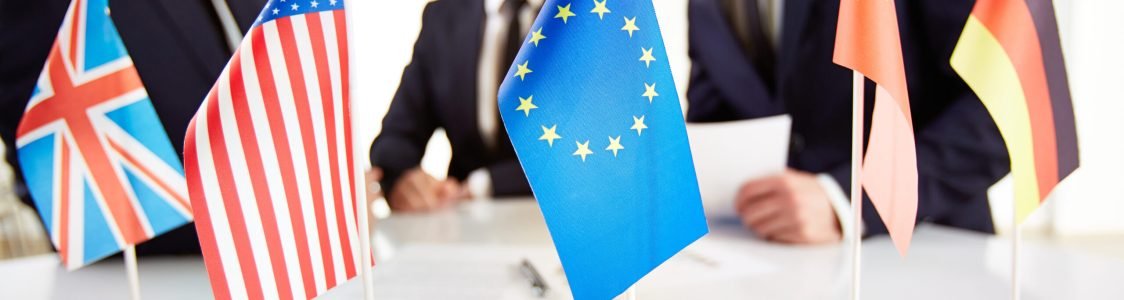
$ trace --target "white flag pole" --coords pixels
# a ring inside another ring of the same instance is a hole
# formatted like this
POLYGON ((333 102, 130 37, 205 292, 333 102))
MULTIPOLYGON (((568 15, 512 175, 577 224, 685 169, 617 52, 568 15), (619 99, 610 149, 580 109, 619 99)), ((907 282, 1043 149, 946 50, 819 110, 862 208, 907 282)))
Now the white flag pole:
MULTIPOLYGON (((372 268, 373 253, 371 247, 370 220, 369 222, 370 211, 368 205, 366 178, 366 174, 360 171, 365 169, 360 166, 360 159, 353 159, 353 171, 359 174, 352 184, 356 186, 356 207, 357 223, 360 239, 360 260, 361 264, 360 273, 364 291, 363 295, 365 300, 374 300, 374 295, 372 268)), ((348 50, 349 62, 355 61, 351 55, 355 53, 353 45, 355 40, 354 35, 356 29, 352 20, 351 8, 344 8, 346 32, 348 42, 346 46, 348 50)), ((357 119, 354 114, 356 103, 354 96, 355 84, 350 84, 347 93, 352 100, 348 109, 351 116, 351 124, 346 124, 352 127, 352 141, 357 141, 358 126, 356 126, 357 119)), ((355 67, 349 65, 347 77, 354 82, 355 67)), ((357 147, 358 143, 353 143, 353 153, 365 153, 361 147, 357 147)))
POLYGON ((623 295, 624 300, 636 300, 637 296, 636 295, 636 284, 633 285, 628 288, 623 295))
POLYGON ((360 271, 361 280, 363 284, 363 300, 374 300, 374 294, 372 271, 372 264, 371 237, 369 223, 369 219, 370 211, 368 207, 368 203, 365 180, 365 174, 361 173, 362 183, 357 188, 357 211, 360 240, 360 257, 361 266, 360 271))
POLYGON ((1012 299, 1017 300, 1021 299, 1020 287, 1019 264, 1019 259, 1021 240, 1021 230, 1019 225, 1017 205, 1018 206, 1017 198, 1013 203, 1014 214, 1012 218, 1012 229, 1013 233, 1012 237, 1011 274, 1012 282, 1011 280, 1012 299))
POLYGON ((123 254, 125 261, 126 272, 130 293, 130 299, 137 300, 141 300, 140 293, 139 274, 135 249, 135 245, 128 245, 124 250, 123 254))
POLYGON ((863 154, 864 104, 864 77, 859 71, 853 71, 853 86, 852 141, 851 196, 851 205, 854 222, 851 235, 852 253, 852 274, 851 299, 856 300, 860 298, 861 262, 862 194, 862 183, 861 185, 863 154))
MULTIPOLYGON (((357 196, 360 197, 357 202, 357 211, 360 240, 360 255, 362 255, 360 260, 362 265, 360 274, 364 289, 364 300, 374 300, 374 294, 372 272, 372 263, 371 239, 369 221, 370 210, 368 208, 368 200, 366 196, 365 178, 361 184, 357 188, 357 196)), ((366 178, 365 174, 359 177, 366 178)))

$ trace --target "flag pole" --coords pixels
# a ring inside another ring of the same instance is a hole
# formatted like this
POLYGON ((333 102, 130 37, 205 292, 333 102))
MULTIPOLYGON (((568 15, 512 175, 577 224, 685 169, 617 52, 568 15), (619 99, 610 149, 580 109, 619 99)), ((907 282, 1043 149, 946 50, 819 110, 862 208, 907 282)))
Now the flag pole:
POLYGON ((369 199, 366 198, 366 187, 361 187, 362 193, 360 193, 361 197, 358 202, 357 213, 359 225, 361 259, 362 267, 360 273, 364 288, 364 300, 374 300, 373 278, 371 273, 373 262, 372 263, 371 238, 369 224, 369 216, 370 212, 368 208, 368 203, 369 199))
POLYGON ((856 300, 860 298, 861 260, 862 196, 862 186, 861 182, 862 174, 863 148, 864 108, 864 75, 857 71, 853 71, 853 93, 852 130, 851 205, 853 216, 853 223, 851 235, 852 255, 852 274, 851 299, 856 300))
POLYGON ((125 261, 126 272, 130 293, 130 299, 136 300, 140 300, 140 290, 138 266, 135 250, 135 245, 129 244, 124 250, 123 254, 125 261))
MULTIPOLYGON (((371 250, 371 239, 369 221, 370 211, 368 207, 368 203, 365 180, 366 176, 364 176, 363 184, 358 184, 357 189, 357 212, 360 241, 361 268, 360 274, 364 290, 363 295, 365 300, 374 300, 373 278, 371 274, 373 253, 371 250)), ((356 169, 356 166, 351 167, 356 169)), ((354 123, 354 117, 352 122, 354 123)))
MULTIPOLYGON (((370 212, 368 205, 366 177, 366 173, 361 173, 352 184, 356 186, 356 208, 357 223, 360 237, 361 266, 360 275, 364 290, 362 299, 369 300, 374 300, 374 292, 372 271, 373 263, 373 254, 371 246, 370 221, 369 220, 370 212)), ((349 57, 355 52, 353 48, 355 28, 351 17, 350 9, 344 8, 347 41, 347 53, 349 57)), ((354 117, 355 107, 355 101, 350 101, 347 113, 352 115, 351 122, 346 126, 352 126, 352 140, 357 141, 356 118, 354 117)), ((347 92, 349 99, 353 99, 355 86, 349 83, 347 92)), ((355 67, 349 67, 347 77, 352 81, 355 77, 355 67)), ((354 163, 351 167, 356 172, 362 169, 358 159, 353 159, 354 163)), ((352 153, 363 153, 363 150, 355 143, 351 146, 356 150, 352 153)))
POLYGON ((1012 202, 1014 206, 1012 222, 1012 229, 1013 233, 1012 237, 1011 270, 1012 277, 1011 285, 1012 299, 1017 300, 1021 299, 1020 286, 1020 278, 1018 270, 1021 239, 1021 232, 1019 224, 1017 207, 1018 205, 1017 200, 1012 202))

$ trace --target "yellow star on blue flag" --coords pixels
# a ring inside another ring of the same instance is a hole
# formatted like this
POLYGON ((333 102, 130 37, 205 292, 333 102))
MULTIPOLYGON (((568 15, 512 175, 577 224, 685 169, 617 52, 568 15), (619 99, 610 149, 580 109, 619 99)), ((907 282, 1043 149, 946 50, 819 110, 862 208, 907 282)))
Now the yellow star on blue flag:
POLYGON ((645 275, 708 231, 705 220, 682 112, 654 9, 651 1, 587 1, 547 0, 529 36, 500 88, 498 102, 505 126, 546 220, 575 299, 609 299, 622 293, 645 275), (579 16, 566 19, 553 17, 557 7, 573 11, 624 15, 629 26, 603 19, 579 16), (542 36, 550 36, 549 43, 534 44, 542 36), (533 62, 534 73, 527 75, 528 62, 533 62), (636 90, 642 85, 646 90, 642 97, 636 90), (639 31, 635 24, 650 24, 639 31))

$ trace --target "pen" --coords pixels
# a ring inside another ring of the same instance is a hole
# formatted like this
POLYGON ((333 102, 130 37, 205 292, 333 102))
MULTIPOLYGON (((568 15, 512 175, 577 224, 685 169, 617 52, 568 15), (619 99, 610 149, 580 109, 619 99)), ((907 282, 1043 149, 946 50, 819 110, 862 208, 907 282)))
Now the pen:
POLYGON ((534 267, 527 259, 524 259, 520 265, 520 273, 529 280, 531 286, 536 296, 540 298, 544 297, 546 292, 548 288, 545 282, 538 271, 534 267))

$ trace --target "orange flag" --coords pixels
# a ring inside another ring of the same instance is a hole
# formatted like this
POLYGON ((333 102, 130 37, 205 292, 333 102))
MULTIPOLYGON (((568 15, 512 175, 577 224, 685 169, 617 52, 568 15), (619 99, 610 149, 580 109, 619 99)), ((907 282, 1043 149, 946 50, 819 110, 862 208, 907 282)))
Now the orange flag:
POLYGON ((892 241, 903 256, 907 253, 915 223, 918 201, 918 176, 914 135, 894 0, 841 0, 833 62, 859 72, 877 84, 870 136, 863 168, 862 184, 887 228, 892 241))

